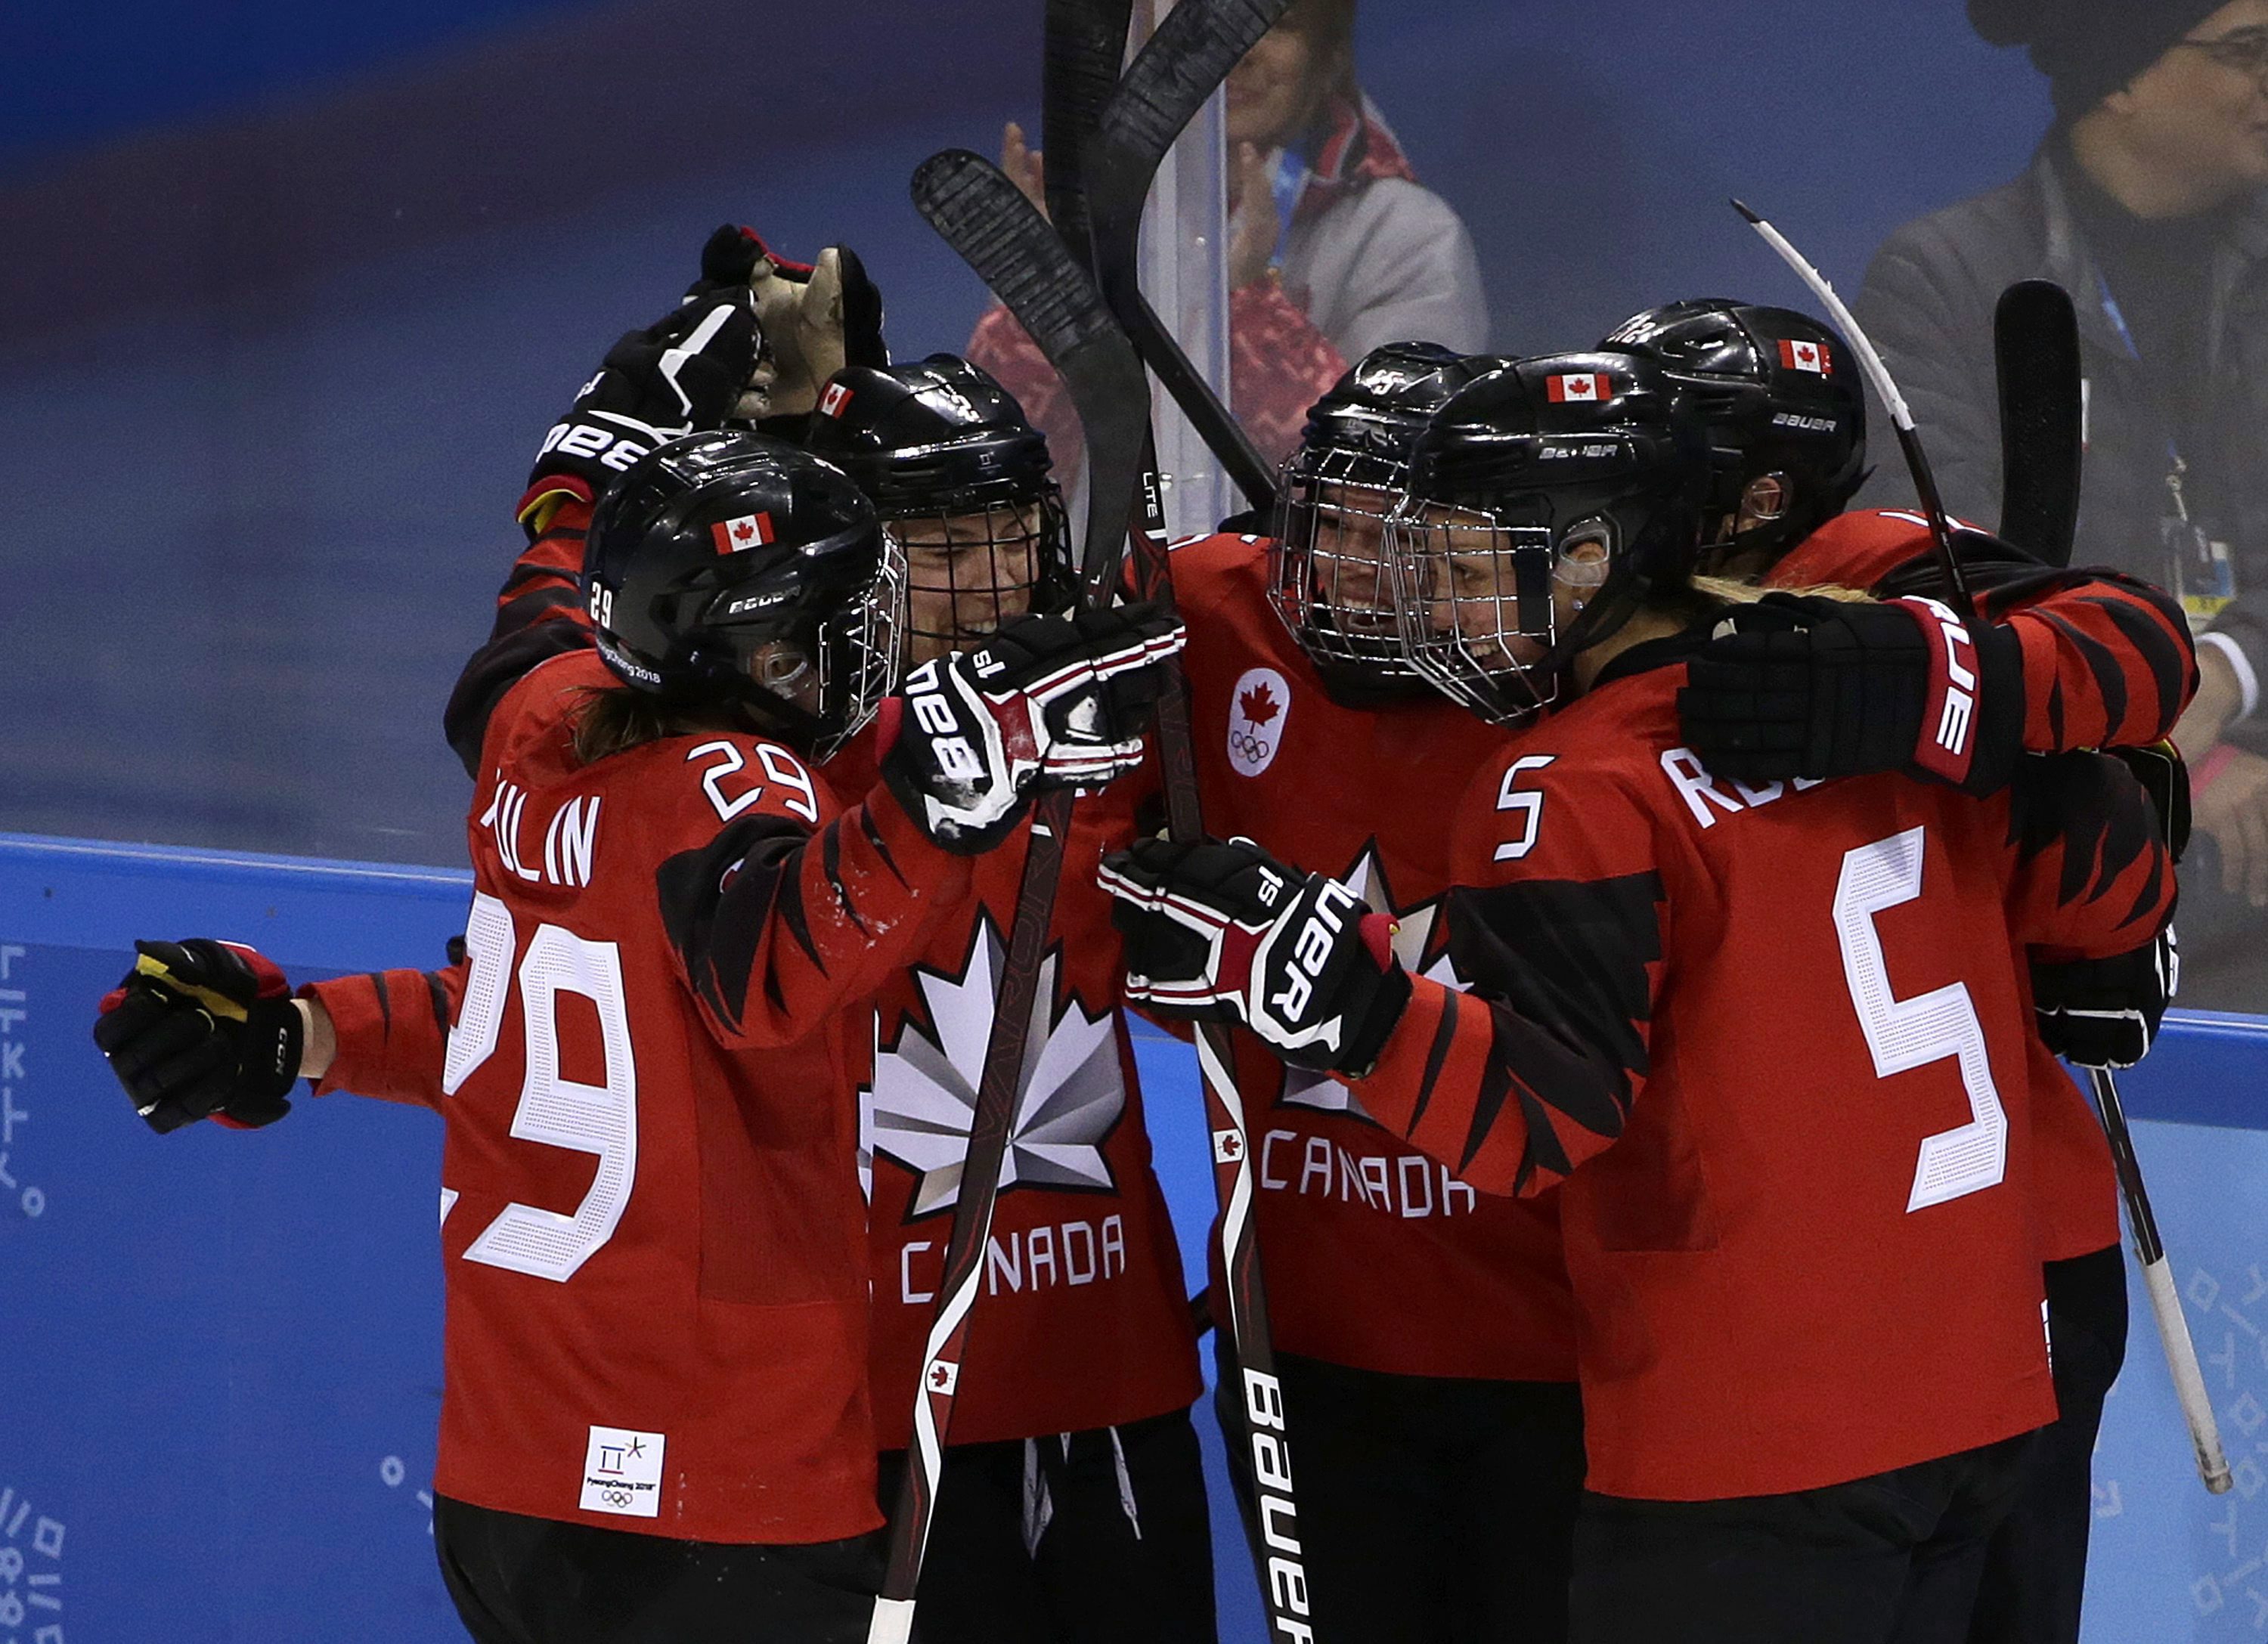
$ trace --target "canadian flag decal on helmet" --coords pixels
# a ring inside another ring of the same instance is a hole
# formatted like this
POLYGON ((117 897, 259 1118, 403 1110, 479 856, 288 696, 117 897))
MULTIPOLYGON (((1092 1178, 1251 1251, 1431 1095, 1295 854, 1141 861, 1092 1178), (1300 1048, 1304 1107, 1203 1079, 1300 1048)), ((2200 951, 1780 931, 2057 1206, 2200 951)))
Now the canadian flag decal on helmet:
POLYGON ((774 526, 769 512, 759 512, 747 516, 737 517, 711 525, 712 537, 718 554, 725 554, 770 544, 774 540, 774 526))
POLYGON ((1600 372, 1552 376, 1547 380, 1547 399, 1552 403, 1581 402, 1600 402, 1611 397, 1612 388, 1611 378, 1600 372))
POLYGON ((1825 377, 1833 375, 1831 356, 1825 347, 1818 341, 1793 339, 1780 339, 1778 344, 1781 364, 1786 369, 1805 371, 1825 377))
POLYGON ((831 383, 826 388, 819 402, 820 412, 831 418, 840 418, 853 397, 853 391, 846 385, 839 383, 831 383))

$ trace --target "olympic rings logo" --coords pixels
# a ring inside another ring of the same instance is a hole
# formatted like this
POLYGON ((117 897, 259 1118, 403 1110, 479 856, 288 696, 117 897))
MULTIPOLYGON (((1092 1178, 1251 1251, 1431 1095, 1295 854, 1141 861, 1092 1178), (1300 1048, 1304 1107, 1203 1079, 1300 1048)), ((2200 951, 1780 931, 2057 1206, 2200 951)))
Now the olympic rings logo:
POLYGON ((601 1492, 601 1498, 608 1505, 619 1508, 627 1508, 631 1504, 632 1497, 630 1492, 617 1487, 612 1487, 601 1492))
POLYGON ((1232 729, 1229 738, 1229 747, 1233 756, 1243 763, 1257 765, 1266 762, 1274 750, 1274 743, 1249 731, 1232 729))

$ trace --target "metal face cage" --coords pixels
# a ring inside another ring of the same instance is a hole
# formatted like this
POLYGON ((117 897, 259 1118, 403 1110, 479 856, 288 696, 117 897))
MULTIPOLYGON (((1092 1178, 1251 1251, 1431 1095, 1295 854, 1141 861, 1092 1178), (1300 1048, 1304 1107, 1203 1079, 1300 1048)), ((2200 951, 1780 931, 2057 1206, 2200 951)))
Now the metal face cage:
POLYGON ((899 513, 881 522, 902 579, 901 646, 910 664, 977 644, 1005 623, 1030 612, 1059 609, 1071 596, 1064 510, 1057 489, 1050 483, 1021 502, 1003 502, 960 512, 899 513))
MULTIPOLYGON (((902 550, 885 529, 874 578, 860 595, 821 620, 815 638, 823 730, 814 748, 814 758, 824 760, 856 736, 876 715, 883 701, 895 691, 902 667, 908 605, 907 563, 902 550)), ((773 686, 784 695, 788 680, 773 686)))
MULTIPOLYGON (((1415 673, 1449 698, 1491 723, 1518 723, 1553 703, 1558 695, 1560 664, 1552 583, 1562 553, 1548 526, 1506 524, 1489 511, 1410 498, 1391 516, 1386 530, 1403 650, 1415 673)), ((1599 540, 1598 529, 1605 529, 1611 555, 1611 522, 1602 517, 1584 522, 1566 532, 1566 551, 1599 540)), ((1571 565, 1568 569, 1587 577, 1590 567, 1571 565)), ((1597 561, 1602 578, 1607 561, 1597 561)))
POLYGON ((1407 464, 1370 452, 1333 448, 1297 453, 1284 470, 1285 515, 1277 550, 1271 595, 1277 610, 1298 644, 1321 665, 1345 667, 1380 679, 1418 679, 1420 676, 1406 653, 1387 541, 1389 520, 1403 500, 1409 473, 1407 464))

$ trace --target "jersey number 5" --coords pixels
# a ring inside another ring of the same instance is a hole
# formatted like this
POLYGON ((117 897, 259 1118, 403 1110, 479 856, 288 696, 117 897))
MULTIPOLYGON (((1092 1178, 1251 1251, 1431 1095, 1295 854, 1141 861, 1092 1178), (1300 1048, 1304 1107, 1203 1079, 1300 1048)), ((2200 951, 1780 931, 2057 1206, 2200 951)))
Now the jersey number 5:
POLYGON ((1904 1001, 1894 997, 1874 915, 1918 899, 1922 892, 1926 830, 1918 827, 1845 853, 1834 905, 1846 981, 1879 1079, 1955 1058, 1970 1105, 1971 1122, 1925 1138, 1921 1145, 1907 1208, 1910 1213, 1999 1185, 2005 1173, 2008 1124, 1992 1078, 1984 1034, 1965 984, 1957 982, 1904 1001))
MULTIPOLYGON (((597 1155, 599 1163, 592 1185, 571 1215, 512 1201, 464 1251, 465 1259, 563 1283, 611 1237, 626 1207, 635 1181, 637 1139, 636 1074, 617 946, 587 940, 548 922, 536 929, 517 971, 525 1025, 525 1076, 510 1134, 517 1139, 597 1155), (593 1086, 560 1076, 556 1001, 562 992, 581 994, 595 1006, 604 1054, 604 1084, 593 1086)), ((449 1031, 442 1089, 452 1097, 495 1050, 518 946, 514 920, 499 899, 476 892, 466 935, 471 966, 458 1023, 449 1031)))

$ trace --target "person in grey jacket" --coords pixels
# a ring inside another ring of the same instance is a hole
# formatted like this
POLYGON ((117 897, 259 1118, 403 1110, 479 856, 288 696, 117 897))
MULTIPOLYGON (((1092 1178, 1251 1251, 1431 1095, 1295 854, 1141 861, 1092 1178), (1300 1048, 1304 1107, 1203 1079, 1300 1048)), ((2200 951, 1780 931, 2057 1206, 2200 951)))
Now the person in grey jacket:
MULTIPOLYGON (((2217 1008, 2268 1011, 2268 714, 2256 716, 2268 677, 2268 0, 1970 0, 1970 19, 1993 44, 2024 44, 2051 84, 2058 115, 2027 172, 2002 188, 1903 226, 1877 252, 1856 307, 1909 397, 1953 511, 1989 525, 1999 513, 1999 446, 1992 323, 1998 296, 2014 281, 2046 276, 2071 290, 2080 312, 2088 446, 2076 561, 2139 574, 2179 595, 2198 635, 2202 687, 2176 735, 2192 768, 2200 848, 2184 878, 2184 1002, 2217 1008)), ((1904 487, 1901 475, 1881 474, 1882 498, 1904 487)))
MULTIPOLYGON (((1231 218, 1226 248, 1231 404, 1257 448, 1275 460, 1296 447, 1308 409, 1354 362, 1386 342, 1424 340, 1467 354, 1487 347, 1490 320, 1472 238, 1454 209, 1419 182, 1381 110, 1359 87, 1354 62, 1355 0, 1297 0, 1238 64, 1227 80, 1225 116, 1231 218)), ((1009 314, 996 305, 983 317, 965 352, 1009 389, 1048 437, 1059 470, 1075 464, 1079 435, 1060 385, 1009 314)), ((1002 169, 1042 203, 1042 157, 1012 122, 1004 136, 1002 169)))

